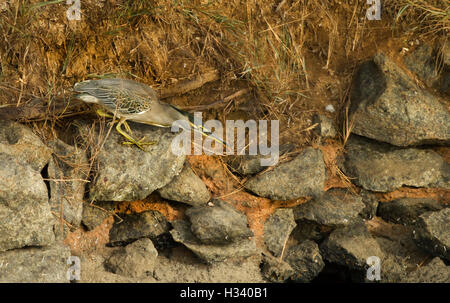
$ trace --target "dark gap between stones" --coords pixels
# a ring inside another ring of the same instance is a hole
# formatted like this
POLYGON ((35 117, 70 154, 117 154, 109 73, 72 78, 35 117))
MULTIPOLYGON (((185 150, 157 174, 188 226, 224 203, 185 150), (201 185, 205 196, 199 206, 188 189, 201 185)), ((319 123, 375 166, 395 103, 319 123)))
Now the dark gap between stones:
POLYGON ((47 163, 43 168, 40 173, 47 188, 48 197, 49 201, 51 197, 50 184, 49 178, 48 169, 49 164, 47 163))

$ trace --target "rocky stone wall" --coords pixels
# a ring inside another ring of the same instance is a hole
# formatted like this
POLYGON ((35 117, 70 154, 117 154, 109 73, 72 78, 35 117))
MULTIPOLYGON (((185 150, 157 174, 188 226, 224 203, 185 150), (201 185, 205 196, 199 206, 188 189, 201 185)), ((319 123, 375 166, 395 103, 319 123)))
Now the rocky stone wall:
MULTIPOLYGON (((448 160, 450 137, 450 120, 448 90, 448 52, 441 55, 446 65, 439 73, 430 67, 437 54, 428 46, 423 46, 405 58, 406 71, 382 52, 361 65, 354 79, 349 116, 351 135, 345 143, 345 149, 340 168, 356 187, 352 189, 334 188, 324 191, 327 172, 321 148, 308 147, 291 160, 263 173, 252 157, 234 157, 232 164, 240 174, 247 176, 244 189, 257 196, 279 201, 309 197, 308 201, 297 206, 276 209, 264 222, 263 242, 258 244, 244 214, 220 199, 211 199, 211 194, 183 156, 171 154, 170 144, 174 134, 165 129, 133 124, 134 134, 158 142, 147 152, 121 145, 121 136, 112 131, 99 151, 92 147, 84 150, 57 140, 45 144, 25 125, 10 121, 0 121, 0 265, 0 282, 68 282, 68 261, 71 251, 62 241, 69 233, 79 228, 93 230, 112 214, 117 202, 143 199, 155 192, 165 199, 186 204, 185 219, 169 220, 158 211, 152 210, 116 217, 109 234, 109 254, 102 256, 101 266, 83 270, 99 271, 98 276, 90 272, 84 274, 81 281, 178 281, 274 282, 295 281, 300 282, 321 281, 330 275, 338 280, 337 270, 353 281, 370 281, 365 273, 372 268, 367 259, 375 257, 381 262, 381 282, 450 282, 450 201, 438 201, 432 197, 413 197, 382 201, 379 196, 403 188, 440 189, 448 199, 450 186, 450 167, 448 160), (176 253, 181 247, 188 256, 192 252, 188 262, 176 253), (414 73, 426 86, 420 86, 411 77, 414 73), (94 168, 87 160, 95 154, 96 159, 94 168), (437 151, 438 146, 448 157, 437 151)), ((324 138, 337 136, 332 120, 325 116, 317 116, 318 134, 324 138)), ((92 130, 98 137, 99 130, 84 121, 77 122, 80 139, 92 130)), ((90 263, 86 257, 81 262, 90 263)))

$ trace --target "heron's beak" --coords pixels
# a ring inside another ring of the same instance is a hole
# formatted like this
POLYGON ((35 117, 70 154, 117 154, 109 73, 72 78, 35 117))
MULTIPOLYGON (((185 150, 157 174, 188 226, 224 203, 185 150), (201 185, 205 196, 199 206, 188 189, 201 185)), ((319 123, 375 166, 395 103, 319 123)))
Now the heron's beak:
POLYGON ((205 137, 209 137, 213 139, 215 141, 227 147, 227 143, 220 138, 213 134, 210 130, 206 128, 202 125, 197 125, 189 121, 190 125, 194 128, 194 130, 201 132, 205 137))

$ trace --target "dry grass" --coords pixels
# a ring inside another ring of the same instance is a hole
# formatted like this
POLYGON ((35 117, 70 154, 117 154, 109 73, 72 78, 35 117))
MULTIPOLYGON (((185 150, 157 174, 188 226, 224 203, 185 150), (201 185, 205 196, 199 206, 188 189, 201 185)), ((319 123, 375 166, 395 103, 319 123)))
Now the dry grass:
MULTIPOLYGON (((317 1, 299 0, 267 1, 258 0, 214 1, 198 0, 168 1, 164 0, 138 1, 117 0, 107 1, 81 0, 82 21, 69 21, 66 17, 67 4, 63 1, 12 0, 0 3, 0 36, 3 42, 0 46, 0 104, 29 104, 33 102, 50 107, 60 99, 69 100, 70 89, 75 82, 88 78, 107 77, 127 77, 149 84, 163 92, 181 81, 192 79, 199 75, 219 71, 220 80, 179 97, 170 98, 169 102, 188 107, 204 106, 242 89, 247 89, 252 93, 236 97, 246 101, 227 106, 222 112, 211 110, 210 115, 224 119, 224 114, 243 109, 248 111, 252 119, 276 119, 280 120, 281 141, 295 142, 301 145, 310 143, 313 138, 311 117, 316 112, 323 112, 326 105, 331 104, 342 112, 348 101, 348 92, 355 66, 381 48, 386 38, 404 38, 406 44, 412 38, 436 40, 447 36, 449 27, 449 0, 383 0, 382 21, 368 21, 365 17, 367 6, 364 1, 317 1)), ((52 122, 51 127, 65 127, 64 122, 71 119, 76 112, 52 122)), ((347 138, 351 125, 347 124, 343 139, 347 138)), ((40 127, 49 121, 36 122, 40 127)))
POLYGON ((402 30, 420 37, 428 36, 435 37, 442 35, 447 35, 450 28, 450 1, 446 0, 403 0, 399 1, 386 1, 386 7, 391 16, 394 16, 394 26, 398 27, 402 30))

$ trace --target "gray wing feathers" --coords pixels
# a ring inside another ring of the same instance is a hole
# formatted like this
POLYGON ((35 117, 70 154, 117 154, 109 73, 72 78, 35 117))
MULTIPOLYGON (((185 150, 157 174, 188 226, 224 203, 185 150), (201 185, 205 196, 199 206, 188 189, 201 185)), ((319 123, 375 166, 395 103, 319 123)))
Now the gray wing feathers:
POLYGON ((157 101, 158 99, 156 92, 150 87, 144 84, 132 80, 124 79, 102 79, 100 80, 89 80, 75 84, 74 89, 77 92, 87 94, 94 97, 103 105, 112 111, 116 109, 117 105, 119 111, 125 114, 135 114, 147 110, 152 102, 148 102, 148 100, 157 101), (119 98, 121 102, 117 102, 119 98), (143 100, 140 102, 137 100, 143 100))
POLYGON ((156 92, 152 88, 147 85, 137 82, 133 80, 123 79, 119 79, 115 78, 113 79, 89 80, 78 83, 74 85, 74 90, 78 92, 84 92, 88 93, 94 89, 102 88, 102 90, 130 90, 139 95, 148 96, 154 100, 158 99, 156 92))

